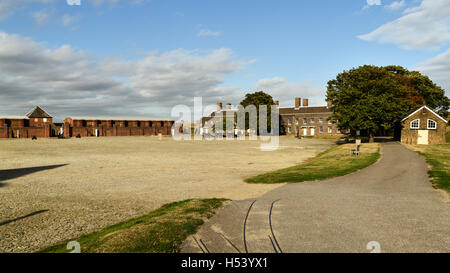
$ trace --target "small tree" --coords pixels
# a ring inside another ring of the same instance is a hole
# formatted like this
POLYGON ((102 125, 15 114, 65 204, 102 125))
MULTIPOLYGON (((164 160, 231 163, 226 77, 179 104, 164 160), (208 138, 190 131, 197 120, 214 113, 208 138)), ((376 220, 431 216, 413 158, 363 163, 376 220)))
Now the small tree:
MULTIPOLYGON (((257 129, 259 132, 259 110, 261 105, 266 105, 267 107, 267 130, 271 132, 271 106, 275 104, 274 103, 272 96, 263 92, 264 91, 258 91, 260 92, 251 93, 247 93, 244 100, 239 103, 244 107, 246 107, 250 105, 254 105, 256 107, 257 113, 257 129)), ((247 112, 246 114, 245 125, 245 130, 249 129, 249 116, 247 112)))

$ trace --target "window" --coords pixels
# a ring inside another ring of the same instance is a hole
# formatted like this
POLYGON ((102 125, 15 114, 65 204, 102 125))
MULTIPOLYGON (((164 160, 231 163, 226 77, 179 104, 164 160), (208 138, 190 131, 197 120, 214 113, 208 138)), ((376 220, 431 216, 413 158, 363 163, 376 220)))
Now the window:
POLYGON ((333 123, 332 120, 328 120, 328 124, 332 124, 333 123))
POLYGON ((43 118, 43 122, 46 123, 47 122, 47 118, 43 118))
POLYGON ((307 118, 303 118, 303 124, 307 124, 307 118))
POLYGON ((323 123, 323 118, 319 118, 319 122, 322 123, 323 123))
POLYGON ((314 123, 316 121, 314 120, 316 119, 312 118, 310 120, 311 123, 314 123))
POLYGON ((427 127, 429 129, 437 129, 437 125, 436 121, 429 119, 428 118, 427 127))
POLYGON ((300 124, 299 123, 298 119, 295 119, 295 120, 296 125, 300 124))
POLYGON ((292 119, 288 118, 288 125, 291 125, 291 120, 292 119))
POLYGON ((420 127, 420 120, 418 119, 414 120, 410 123, 410 128, 413 129, 419 129, 420 127))
POLYGON ((323 133, 323 127, 321 125, 319 128, 319 132, 322 133, 323 133))
POLYGON ((288 133, 291 133, 291 129, 292 128, 288 127, 288 133))
POLYGON ((332 133, 332 127, 328 127, 328 133, 332 133))

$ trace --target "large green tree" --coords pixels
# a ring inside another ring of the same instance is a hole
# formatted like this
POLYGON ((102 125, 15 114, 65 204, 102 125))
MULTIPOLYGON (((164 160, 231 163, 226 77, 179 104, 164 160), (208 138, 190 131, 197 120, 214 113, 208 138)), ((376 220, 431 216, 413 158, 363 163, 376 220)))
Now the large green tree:
MULTIPOLYGON (((246 107, 250 105, 254 105, 256 107, 257 111, 257 127, 259 130, 259 110, 261 105, 266 105, 267 107, 267 121, 268 123, 267 128, 270 132, 271 128, 271 106, 274 105, 274 101, 271 95, 268 94, 262 91, 258 91, 260 92, 251 93, 247 93, 244 99, 245 100, 242 100, 240 104, 244 107, 246 107)), ((246 126, 245 130, 249 128, 249 116, 247 112, 246 117, 246 126)))
POLYGON ((435 84, 426 76, 416 71, 410 71, 400 66, 391 66, 381 67, 366 65, 338 74, 335 80, 328 81, 327 100, 332 101, 332 119, 338 121, 338 127, 342 130, 364 130, 373 138, 374 133, 382 129, 389 129, 399 125, 400 121, 412 110, 426 104, 443 116, 447 116, 450 102, 443 89, 435 84))

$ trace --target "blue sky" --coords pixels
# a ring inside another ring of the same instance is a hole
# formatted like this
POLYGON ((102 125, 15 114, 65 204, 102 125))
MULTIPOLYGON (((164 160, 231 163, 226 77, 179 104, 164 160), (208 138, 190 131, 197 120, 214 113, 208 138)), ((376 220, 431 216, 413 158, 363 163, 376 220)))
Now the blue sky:
POLYGON ((237 104, 248 91, 263 90, 271 94, 285 106, 292 106, 295 96, 309 97, 315 105, 323 105, 327 81, 333 79, 338 73, 364 64, 383 65, 399 65, 425 73, 449 92, 450 82, 447 76, 450 71, 450 0, 342 0, 291 1, 253 0, 240 1, 228 0, 151 0, 126 1, 114 0, 81 0, 79 5, 69 5, 66 0, 3 0, 0 4, 0 62, 5 61, 0 67, 0 114, 19 114, 36 103, 42 105, 56 116, 62 118, 67 114, 89 115, 168 116, 171 108, 177 104, 189 104, 194 96, 202 96, 206 104, 220 101, 237 104))

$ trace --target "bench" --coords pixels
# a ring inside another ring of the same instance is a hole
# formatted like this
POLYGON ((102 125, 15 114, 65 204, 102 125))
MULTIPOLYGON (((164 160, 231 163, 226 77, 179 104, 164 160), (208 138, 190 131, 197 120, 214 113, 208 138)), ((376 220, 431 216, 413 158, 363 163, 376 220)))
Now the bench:
POLYGON ((361 143, 361 139, 357 139, 355 143, 357 145, 353 148, 351 148, 350 155, 353 156, 359 156, 361 143))

